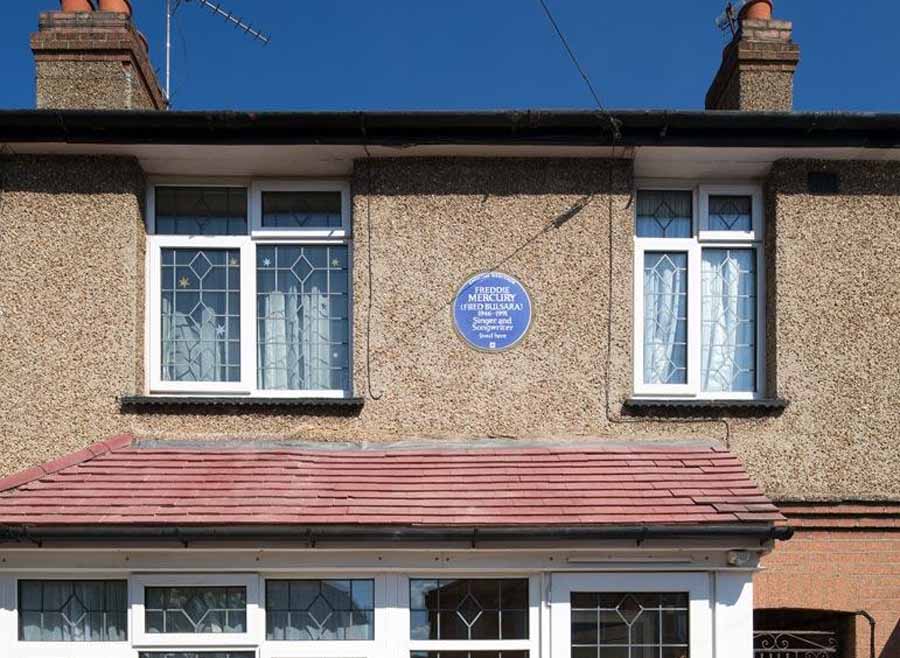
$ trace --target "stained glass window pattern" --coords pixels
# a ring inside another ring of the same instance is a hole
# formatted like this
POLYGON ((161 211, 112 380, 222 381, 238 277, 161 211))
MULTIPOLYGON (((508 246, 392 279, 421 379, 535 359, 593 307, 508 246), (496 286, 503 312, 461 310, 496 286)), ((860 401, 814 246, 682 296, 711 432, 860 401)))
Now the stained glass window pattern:
POLYGON ((256 658, 256 653, 252 651, 203 651, 199 652, 139 652, 139 658, 256 658))
POLYGON ((162 235, 243 235, 247 233, 247 192, 246 188, 230 187, 179 187, 157 186, 155 196, 155 211, 156 233, 162 235))
POLYGON ((279 245, 257 246, 257 371, 258 388, 266 390, 350 390, 349 250, 346 245, 279 245))
POLYGON ((709 248, 702 251, 701 284, 701 311, 702 325, 701 348, 701 381, 703 390, 714 392, 754 391, 756 379, 757 292, 756 249, 717 249, 709 248))
POLYGON ((637 192, 636 215, 636 237, 653 238, 689 238, 692 234, 693 208, 693 193, 689 191, 667 191, 641 190, 637 192))
POLYGON ((227 634, 245 633, 247 624, 246 599, 246 587, 145 587, 145 625, 147 634, 169 634, 174 633, 195 634, 204 633, 227 634))
POLYGON ((707 229, 713 231, 735 231, 748 232, 753 230, 752 211, 752 197, 735 195, 710 195, 708 212, 707 229))
POLYGON ((442 579, 438 580, 410 579, 410 637, 414 640, 503 640, 528 639, 528 579, 442 579))
POLYGON ((240 382, 240 251, 236 249, 165 249, 161 249, 161 364, 163 381, 190 382, 240 382))
POLYGON ((19 637, 20 641, 67 642, 121 642, 127 640, 127 581, 57 581, 21 580, 19 584, 19 637))
POLYGON ((262 193, 262 227, 267 228, 308 229, 338 229, 342 227, 342 200, 340 191, 268 191, 262 193))
POLYGON ((528 651, 486 651, 480 649, 477 651, 409 651, 409 658, 528 658, 528 651))
POLYGON ((571 598, 571 658, 689 658, 688 617, 688 594, 678 593, 572 593, 571 598))
POLYGON ((269 580, 266 584, 266 598, 267 640, 314 641, 374 640, 374 581, 362 579, 348 580, 269 580))
POLYGON ((644 281, 643 376, 645 384, 683 384, 687 382, 687 331, 688 255, 683 252, 645 252, 644 257, 644 281))

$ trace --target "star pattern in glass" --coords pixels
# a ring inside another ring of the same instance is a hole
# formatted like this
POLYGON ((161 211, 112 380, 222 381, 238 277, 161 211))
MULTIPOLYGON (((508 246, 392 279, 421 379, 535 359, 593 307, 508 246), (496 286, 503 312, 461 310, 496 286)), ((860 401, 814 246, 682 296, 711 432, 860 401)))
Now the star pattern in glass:
POLYGON ((240 380, 240 252, 234 249, 161 249, 161 328, 162 380, 167 381, 194 382, 235 382, 240 380))

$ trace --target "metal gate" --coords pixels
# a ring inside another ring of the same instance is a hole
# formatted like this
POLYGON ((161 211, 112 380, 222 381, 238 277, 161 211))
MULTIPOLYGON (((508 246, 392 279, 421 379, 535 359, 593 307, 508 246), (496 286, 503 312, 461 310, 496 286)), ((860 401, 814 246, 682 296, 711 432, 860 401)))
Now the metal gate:
POLYGON ((821 631, 754 631, 754 658, 841 658, 840 643, 837 633, 821 631))

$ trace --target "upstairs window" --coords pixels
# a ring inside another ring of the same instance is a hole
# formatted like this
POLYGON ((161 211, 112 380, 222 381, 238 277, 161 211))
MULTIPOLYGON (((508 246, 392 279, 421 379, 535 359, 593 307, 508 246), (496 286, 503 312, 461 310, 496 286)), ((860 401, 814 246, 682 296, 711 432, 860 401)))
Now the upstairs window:
POLYGON ((246 185, 151 185, 148 196, 149 259, 149 383, 151 393, 215 394, 274 397, 350 397, 351 318, 349 190, 345 183, 275 182, 246 185))
POLYGON ((761 191, 754 186, 645 187, 637 191, 635 233, 635 394, 651 396, 724 399, 751 399, 763 396, 764 366, 763 216, 761 191))

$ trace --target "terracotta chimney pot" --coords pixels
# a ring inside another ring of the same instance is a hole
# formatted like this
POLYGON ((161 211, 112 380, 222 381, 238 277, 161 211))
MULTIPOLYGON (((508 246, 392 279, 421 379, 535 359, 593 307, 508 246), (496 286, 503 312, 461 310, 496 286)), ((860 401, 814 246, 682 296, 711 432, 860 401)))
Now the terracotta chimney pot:
POLYGON ((92 0, 60 0, 61 11, 69 13, 90 12, 94 11, 92 0))
POLYGON ((744 19, 759 20, 771 20, 773 15, 773 4, 771 0, 751 0, 740 10, 739 18, 742 22, 744 19))
POLYGON ((130 16, 132 13, 132 6, 130 0, 99 0, 99 7, 100 11, 122 13, 126 14, 130 16))

